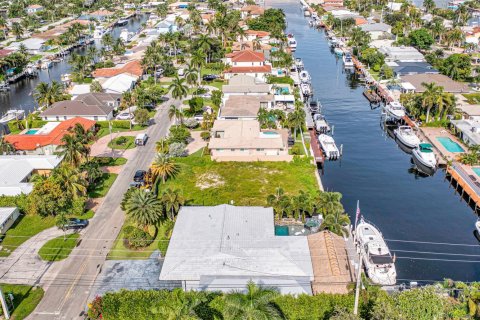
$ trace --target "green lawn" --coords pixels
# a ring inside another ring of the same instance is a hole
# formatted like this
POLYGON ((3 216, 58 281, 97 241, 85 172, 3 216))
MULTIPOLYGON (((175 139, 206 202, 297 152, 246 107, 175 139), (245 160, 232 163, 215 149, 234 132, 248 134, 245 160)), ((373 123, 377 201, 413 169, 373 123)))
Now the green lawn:
POLYGON ((34 55, 28 59, 30 60, 28 61, 32 62, 36 62, 42 58, 42 55, 34 55))
POLYGON ((464 97, 467 98, 468 103, 473 104, 480 104, 480 93, 474 93, 470 94, 463 94, 464 97))
MULTIPOLYGON (((0 288, 1 287, 5 295, 11 293, 14 298, 13 302, 14 308, 10 319, 15 320, 21 320, 27 317, 36 307, 43 297, 44 293, 43 289, 39 287, 33 287, 25 285, 0 284, 0 288)), ((1 309, 0 312, 1 315, 1 309)))
POLYGON ((78 242, 79 234, 76 233, 72 234, 67 234, 65 239, 63 235, 48 241, 40 248, 39 253, 40 258, 46 261, 58 261, 66 259, 69 255, 78 242))
POLYGON ((202 85, 206 85, 215 87, 219 90, 221 90, 224 84, 226 84, 226 82, 216 79, 218 80, 210 81, 211 82, 202 81, 202 85))
POLYGON ((111 173, 104 173, 102 178, 91 188, 89 188, 88 192, 88 196, 91 198, 100 198, 106 196, 110 188, 116 179, 118 175, 119 174, 111 173))
POLYGON ((287 194, 297 195, 300 190, 315 192, 318 188, 314 173, 315 167, 306 159, 299 159, 289 163, 285 162, 214 162, 207 156, 201 157, 197 153, 185 158, 180 158, 176 160, 180 165, 180 172, 176 178, 168 181, 165 186, 161 185, 161 189, 169 188, 182 190, 190 205, 213 205, 229 203, 233 200, 235 205, 255 205, 264 206, 268 195, 274 193, 277 187, 283 188, 287 194))
POLYGON ((127 161, 127 159, 122 157, 117 158, 109 157, 96 157, 95 159, 99 162, 100 166, 117 166, 124 165, 127 161))
POLYGON ((135 137, 131 136, 120 136, 116 138, 115 138, 110 142, 108 143, 108 147, 110 148, 123 150, 135 148, 135 137))
POLYGON ((107 259, 114 260, 142 259, 148 259, 153 252, 157 249, 161 251, 163 256, 164 256, 168 247, 169 239, 165 235, 165 231, 162 224, 159 228, 156 237, 152 243, 147 247, 140 250, 133 250, 125 247, 123 240, 124 237, 123 228, 132 224, 127 220, 123 226, 121 231, 115 241, 114 245, 107 256, 107 259))
MULTIPOLYGON (((135 131, 143 130, 147 127, 136 124, 137 125, 133 125, 131 130, 126 128, 112 128, 112 133, 124 132, 135 131)), ((97 132, 96 137, 99 139, 109 134, 110 132, 108 128, 102 128, 97 132)))
POLYGON ((19 246, 24 242, 33 236, 44 230, 54 226, 55 224, 55 220, 53 217, 49 217, 43 218, 39 216, 28 216, 24 215, 19 217, 13 226, 7 231, 4 239, 0 246, 4 247, 0 251, 0 257, 5 257, 9 255, 11 251, 15 250, 19 246))

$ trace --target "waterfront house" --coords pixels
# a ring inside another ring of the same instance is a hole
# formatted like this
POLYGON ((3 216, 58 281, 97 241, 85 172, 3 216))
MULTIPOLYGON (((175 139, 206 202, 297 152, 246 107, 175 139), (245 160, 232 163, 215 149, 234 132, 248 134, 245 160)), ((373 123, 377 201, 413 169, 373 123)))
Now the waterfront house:
POLYGON ((232 95, 224 102, 223 106, 219 109, 218 119, 229 120, 253 120, 257 119, 258 111, 259 113, 260 108, 266 109, 268 110, 273 108, 274 104, 274 100, 273 95, 232 95))
POLYGON ((81 20, 85 20, 89 21, 93 19, 101 22, 106 20, 113 16, 114 14, 115 13, 107 10, 98 10, 91 13, 86 14, 82 15, 77 19, 81 20))
POLYGON ((34 174, 47 175, 60 164, 62 158, 54 155, 2 155, 0 158, 0 195, 9 196, 16 196, 22 194, 29 194, 33 189, 33 185, 30 180, 34 174))
POLYGON ((71 119, 76 117, 80 117, 91 120, 100 121, 104 121, 113 119, 113 111, 119 106, 121 95, 119 94, 105 93, 88 93, 79 95, 74 100, 60 101, 55 103, 49 108, 42 112, 39 117, 46 121, 62 121, 71 119))
POLYGON ((241 41, 258 41, 262 43, 268 44, 270 40, 270 32, 264 31, 250 30, 246 30, 244 35, 238 36, 238 40, 241 41))
POLYGON ((368 24, 363 24, 359 26, 361 30, 370 34, 371 40, 385 39, 389 39, 392 38, 391 27, 390 25, 383 23, 372 23, 368 24))
POLYGON ((61 150, 63 143, 62 138, 66 135, 71 133, 76 124, 79 124, 83 126, 85 130, 93 130, 95 125, 95 121, 79 117, 59 122, 49 122, 41 128, 37 128, 29 129, 25 134, 17 134, 4 136, 5 141, 11 144, 18 151, 23 152, 26 154, 47 155, 51 155, 60 150, 61 150))
POLYGON ((0 207, 0 235, 4 235, 9 228, 13 225, 20 215, 18 208, 14 207, 0 207))
POLYGON ((162 20, 157 24, 155 25, 155 29, 157 30, 159 34, 164 34, 176 32, 178 30, 177 26, 173 23, 166 20, 162 20))
POLYGON ((159 279, 181 281, 184 290, 218 291, 229 292, 233 290, 245 291, 247 283, 251 281, 259 285, 277 288, 281 294, 312 294, 311 284, 313 273, 307 237, 297 236, 276 236, 275 232, 273 208, 259 207, 243 207, 224 204, 212 207, 184 206, 179 211, 159 279))
POLYGON ((440 72, 432 67, 433 66, 426 62, 421 61, 407 62, 395 61, 385 62, 393 71, 395 76, 398 77, 406 75, 425 74, 437 74, 440 72))
POLYGON ((420 62, 425 61, 423 54, 419 52, 416 48, 407 46, 396 47, 391 46, 387 46, 381 47, 378 50, 386 56, 385 61, 394 61, 411 62, 418 61, 420 62))
POLYGON ((339 7, 343 7, 344 5, 344 4, 343 0, 321 0, 321 5, 324 6, 339 7))
POLYGON ((270 94, 273 86, 264 82, 260 81, 254 77, 245 75, 236 75, 231 77, 227 85, 222 86, 222 89, 224 101, 229 99, 228 98, 233 95, 266 95, 270 94))
POLYGON ((101 68, 97 69, 92 72, 93 77, 98 78, 109 78, 114 77, 121 74, 127 74, 131 76, 136 77, 136 79, 140 78, 143 74, 143 68, 139 60, 133 60, 120 64, 116 65, 115 67, 109 68, 101 68))
POLYGON ((33 37, 19 42, 14 42, 9 45, 6 49, 11 50, 18 51, 22 45, 24 46, 29 54, 36 55, 41 53, 48 49, 48 46, 45 45, 46 40, 39 38, 37 38, 33 37))
POLYGON ((27 14, 35 14, 39 12, 44 10, 44 7, 40 5, 36 4, 31 4, 33 5, 29 5, 26 9, 27 14))
POLYGON ((225 63, 231 67, 224 71, 224 77, 228 80, 235 75, 246 75, 255 77, 264 82, 266 82, 266 76, 272 72, 271 65, 267 64, 265 60, 265 56, 263 53, 250 50, 244 50, 242 51, 234 52, 227 54, 225 59, 225 63))
POLYGON ((459 138, 468 145, 480 145, 480 122, 477 121, 480 117, 480 113, 478 111, 478 105, 476 111, 471 111, 475 117, 470 119, 451 120, 451 124, 452 130, 455 134, 459 138))
POLYGON ((425 87, 421 83, 434 83, 439 86, 443 87, 445 92, 456 93, 466 93, 470 91, 470 89, 467 84, 463 83, 453 80, 447 76, 440 74, 414 74, 412 75, 405 75, 401 77, 402 85, 407 84, 411 88, 413 87, 415 93, 421 93, 425 91, 425 87))
POLYGON ((218 161, 289 161, 293 158, 288 154, 288 130, 284 129, 276 130, 261 130, 260 125, 257 120, 243 121, 245 120, 216 120, 211 131, 212 135, 209 143, 209 147, 212 159, 218 161))
POLYGON ((246 6, 245 6, 240 9, 241 13, 241 18, 244 20, 249 19, 253 19, 258 17, 264 14, 265 9, 257 5, 248 5, 246 6))
POLYGON ((138 78, 129 74, 124 73, 108 78, 104 78, 101 80, 99 80, 104 92, 108 93, 121 94, 128 91, 132 90, 134 88, 138 78))

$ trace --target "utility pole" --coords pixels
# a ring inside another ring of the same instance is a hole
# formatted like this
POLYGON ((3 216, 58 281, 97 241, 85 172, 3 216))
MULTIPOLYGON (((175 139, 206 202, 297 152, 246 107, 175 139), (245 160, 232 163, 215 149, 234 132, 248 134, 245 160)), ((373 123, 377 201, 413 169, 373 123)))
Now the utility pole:
POLYGON ((6 320, 10 319, 10 314, 9 309, 7 303, 5 299, 5 297, 0 287, 0 297, 1 307, 2 305, 4 315, 6 320))
POLYGON ((357 315, 358 313, 359 296, 360 292, 361 280, 362 260, 362 249, 360 248, 359 260, 359 264, 357 272, 357 279, 355 295, 354 311, 354 315, 357 315))

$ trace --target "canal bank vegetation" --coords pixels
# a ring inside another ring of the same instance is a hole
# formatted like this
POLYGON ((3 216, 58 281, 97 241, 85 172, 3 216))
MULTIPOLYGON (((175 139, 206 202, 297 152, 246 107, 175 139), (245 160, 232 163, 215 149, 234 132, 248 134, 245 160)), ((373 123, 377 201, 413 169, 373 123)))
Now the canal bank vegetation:
POLYGON ((88 313, 91 319, 139 320, 159 318, 204 319, 282 319, 295 320, 318 319, 344 320, 348 319, 391 320, 469 319, 476 319, 479 313, 479 285, 475 283, 469 285, 445 281, 444 283, 388 294, 384 291, 374 287, 368 287, 361 293, 358 316, 353 315, 354 294, 328 294, 322 293, 314 296, 302 295, 297 296, 281 295, 273 289, 255 286, 252 282, 248 286, 246 294, 237 292, 199 292, 193 291, 185 292, 180 289, 170 290, 145 290, 110 292, 95 298, 89 305, 88 313))

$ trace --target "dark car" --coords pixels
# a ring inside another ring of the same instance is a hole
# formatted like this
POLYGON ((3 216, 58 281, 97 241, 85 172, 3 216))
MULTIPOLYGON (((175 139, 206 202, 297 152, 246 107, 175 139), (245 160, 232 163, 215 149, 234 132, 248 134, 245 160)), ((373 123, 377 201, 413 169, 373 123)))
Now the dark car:
POLYGON ((210 74, 206 74, 208 75, 205 75, 201 78, 205 81, 212 81, 218 78, 218 76, 216 75, 210 74))
POLYGON ((70 218, 66 224, 64 226, 65 229, 82 229, 87 227, 89 223, 89 221, 85 219, 70 218))
POLYGON ((146 171, 144 170, 137 170, 134 176, 133 181, 136 182, 144 182, 145 174, 146 176, 146 171))

